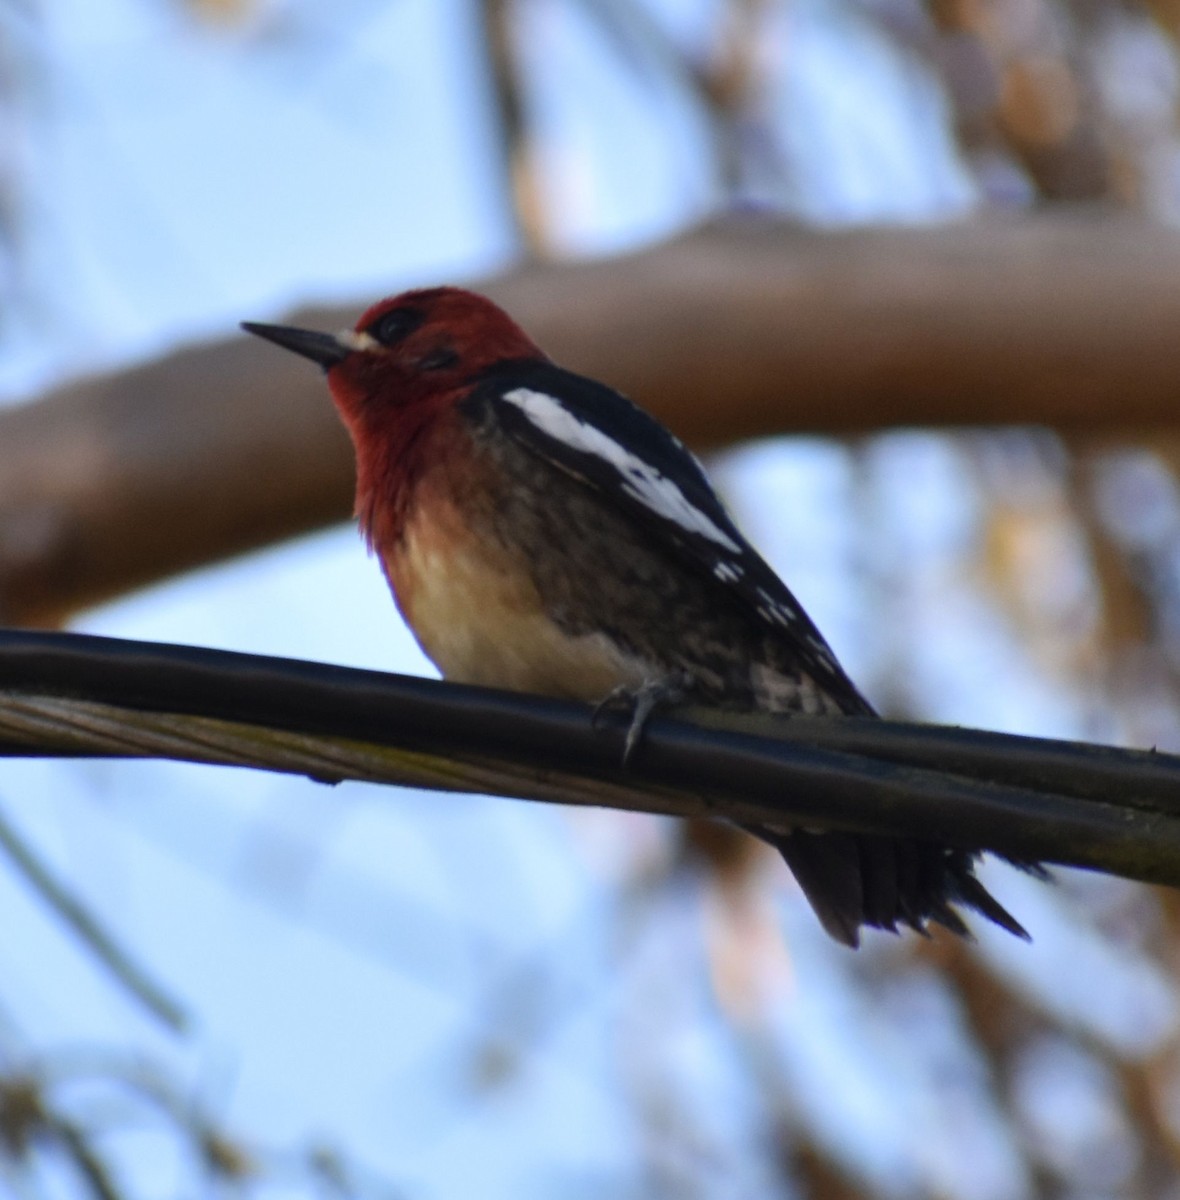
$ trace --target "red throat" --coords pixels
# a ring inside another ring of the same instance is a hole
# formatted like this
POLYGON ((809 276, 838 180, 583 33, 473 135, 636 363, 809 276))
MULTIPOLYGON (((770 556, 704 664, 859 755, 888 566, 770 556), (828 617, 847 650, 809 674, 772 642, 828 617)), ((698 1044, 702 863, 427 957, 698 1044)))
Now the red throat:
POLYGON ((505 312, 481 296, 455 288, 436 288, 406 292, 373 305, 359 319, 354 332, 367 342, 328 371, 332 394, 347 421, 350 411, 368 410, 393 412, 448 393, 464 390, 481 372, 504 361, 546 358, 542 351, 505 312), (384 333, 386 318, 399 318, 393 338, 384 333))
POLYGON ((396 404, 390 412, 374 413, 350 395, 340 396, 333 385, 333 396, 352 439, 356 455, 357 479, 354 511, 370 549, 380 550, 391 547, 401 539, 420 482, 433 465, 447 461, 442 447, 464 436, 447 396, 415 395, 396 404))
POLYGON ((470 447, 457 404, 483 370, 507 360, 544 358, 543 353, 506 313, 482 297, 458 288, 434 288, 406 292, 373 305, 359 320, 355 331, 369 340, 328 372, 331 394, 355 445, 357 464, 356 514, 370 547, 380 550, 392 548, 403 535, 419 485, 433 463, 463 463, 470 447), (383 338, 387 318, 400 316, 405 318, 394 337, 383 338))

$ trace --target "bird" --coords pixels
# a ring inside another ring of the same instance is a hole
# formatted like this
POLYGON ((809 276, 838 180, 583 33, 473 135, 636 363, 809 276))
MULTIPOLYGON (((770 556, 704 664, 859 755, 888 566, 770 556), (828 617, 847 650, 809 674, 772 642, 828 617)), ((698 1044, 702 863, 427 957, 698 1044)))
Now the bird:
MULTIPOLYGON (((319 364, 356 454, 355 516, 389 583, 396 605, 423 650, 445 679, 602 704, 629 697, 633 707, 629 752, 653 710, 675 702, 784 715, 877 716, 789 588, 739 531, 696 458, 662 424, 613 388, 555 364, 505 311, 481 294, 446 286, 409 290, 372 304, 350 330, 333 333, 247 321, 242 329, 319 364)), ((975 911, 1019 937, 1029 936, 973 873, 980 852, 913 838, 760 826, 744 827, 779 850, 828 935, 855 949, 863 927, 928 934, 931 922, 969 938, 959 907, 975 911)))

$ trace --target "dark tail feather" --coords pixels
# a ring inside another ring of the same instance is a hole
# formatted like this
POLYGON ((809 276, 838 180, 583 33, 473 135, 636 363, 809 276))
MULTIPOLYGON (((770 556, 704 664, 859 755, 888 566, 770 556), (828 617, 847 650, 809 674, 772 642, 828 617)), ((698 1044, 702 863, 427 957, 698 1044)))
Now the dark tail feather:
MULTIPOLYGON (((935 922, 961 936, 970 937, 970 930, 952 906, 957 904, 976 911, 1014 935, 1028 940, 1028 933, 984 887, 972 873, 977 854, 924 842, 847 833, 779 832, 759 827, 749 831, 779 849, 826 931, 835 939, 853 948, 859 944, 859 928, 869 926, 896 932, 900 922, 928 937, 927 922, 935 922)), ((1035 874, 1044 874, 1037 864, 1019 864, 1035 874)))

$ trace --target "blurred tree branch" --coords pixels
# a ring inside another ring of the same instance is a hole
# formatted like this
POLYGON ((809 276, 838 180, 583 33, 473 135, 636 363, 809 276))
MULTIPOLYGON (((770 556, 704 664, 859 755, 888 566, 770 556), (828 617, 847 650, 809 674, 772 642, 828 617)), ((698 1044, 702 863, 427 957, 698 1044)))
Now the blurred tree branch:
MULTIPOLYGON (((893 426, 1034 423, 1081 431, 1170 426, 1176 415, 1175 329, 1180 327, 1180 234, 1130 218, 1058 212, 922 228, 881 228, 818 234, 769 217, 726 220, 629 256, 585 262, 530 264, 478 285, 504 304, 559 362, 618 385, 701 449, 772 433, 861 431, 893 426)), ((0 622, 46 625, 136 586, 346 517, 351 490, 352 458, 319 376, 304 363, 236 338, 172 352, 157 361, 60 387, 36 403, 0 412, 0 622)), ((331 329, 350 324, 367 298, 350 307, 301 309, 290 320, 331 329)))
POLYGON ((504 169, 504 191, 522 253, 529 257, 543 258, 549 249, 550 239, 536 144, 531 133, 525 85, 525 72, 521 69, 517 5, 511 0, 481 0, 478 10, 493 102, 498 122, 499 155, 504 169))

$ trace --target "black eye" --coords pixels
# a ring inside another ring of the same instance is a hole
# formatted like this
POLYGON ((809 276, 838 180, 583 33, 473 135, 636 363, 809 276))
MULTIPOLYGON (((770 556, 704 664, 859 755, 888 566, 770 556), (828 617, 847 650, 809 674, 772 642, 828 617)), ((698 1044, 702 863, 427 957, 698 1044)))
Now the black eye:
POLYGON ((420 370, 427 371, 444 370, 457 364, 459 360, 458 353, 448 346, 440 346, 424 357, 418 364, 420 370))
POLYGON ((385 346, 392 346, 411 332, 421 324, 424 315, 418 310, 409 308, 397 308, 386 313, 371 324, 365 331, 385 346))

